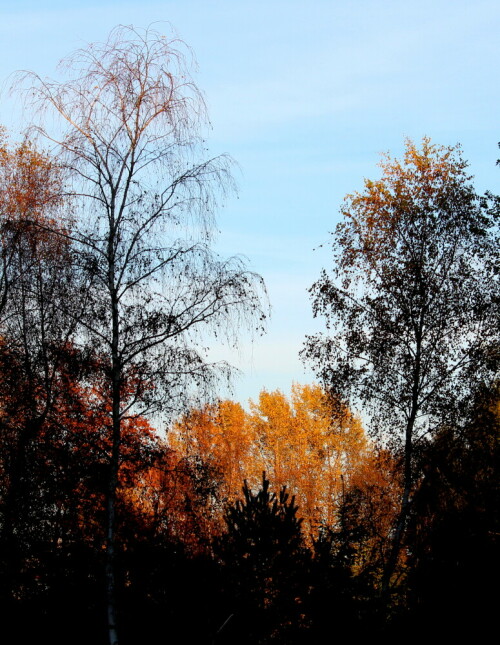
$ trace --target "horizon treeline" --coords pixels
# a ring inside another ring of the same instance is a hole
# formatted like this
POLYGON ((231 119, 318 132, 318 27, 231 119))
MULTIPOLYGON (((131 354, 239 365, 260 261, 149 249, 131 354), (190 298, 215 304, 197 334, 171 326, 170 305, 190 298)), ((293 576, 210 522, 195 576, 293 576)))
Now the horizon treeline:
POLYGON ((32 107, 31 135, 13 145, 0 129, 0 594, 5 630, 23 644, 36 640, 110 645, 160 642, 321 644, 344 638, 484 638, 493 629, 500 567, 499 196, 477 195, 459 147, 407 140, 402 159, 382 158, 380 180, 365 180, 364 190, 344 198, 341 221, 331 236, 332 264, 310 289, 314 315, 325 319, 325 333, 306 338, 301 358, 314 368, 319 383, 292 386, 290 394, 264 389, 246 412, 239 403, 218 398, 219 386, 232 375, 229 365, 209 361, 207 349, 214 338, 236 346, 241 330, 263 333, 268 312, 264 282, 238 257, 222 258, 213 251, 216 210, 232 187, 232 160, 224 155, 207 159, 204 138, 208 121, 203 97, 191 77, 184 44, 154 31, 120 27, 104 42, 76 52, 67 62, 69 80, 59 83, 27 72, 18 81, 32 107))

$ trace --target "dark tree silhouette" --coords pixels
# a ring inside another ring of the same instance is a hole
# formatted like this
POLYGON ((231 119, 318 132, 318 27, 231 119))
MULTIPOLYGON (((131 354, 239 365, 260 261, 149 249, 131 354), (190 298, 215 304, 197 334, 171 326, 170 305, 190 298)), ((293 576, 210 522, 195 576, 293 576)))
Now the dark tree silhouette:
POLYGON ((383 591, 389 590, 403 539, 416 476, 414 454, 417 443, 447 422, 455 424, 465 419, 476 387, 492 384, 498 369, 498 358, 492 350, 499 345, 499 315, 498 276, 494 267, 495 248, 493 218, 480 206, 458 148, 437 147, 424 138, 420 150, 409 140, 402 163, 389 157, 382 163, 383 175, 379 181, 365 180, 365 191, 347 196, 342 211, 345 220, 337 226, 332 245, 334 263, 333 276, 325 271, 311 289, 314 314, 325 317, 331 336, 319 335, 308 338, 302 357, 312 364, 324 384, 352 404, 363 405, 364 414, 371 416, 371 429, 401 452, 404 483, 398 518, 394 527, 392 545, 382 582, 383 591))
POLYGON ((296 517, 298 509, 294 496, 290 497, 284 485, 279 493, 271 492, 269 482, 263 472, 261 489, 254 493, 245 481, 242 491, 244 497, 226 510, 227 533, 220 542, 218 552, 226 567, 227 591, 232 601, 225 605, 231 608, 220 627, 215 642, 267 643, 276 640, 289 643, 298 642, 306 627, 303 623, 303 604, 308 593, 307 580, 310 563, 310 553, 304 544, 301 529, 302 520, 296 517))
POLYGON ((70 237, 77 255, 77 264, 89 287, 85 311, 78 317, 80 332, 88 337, 103 360, 103 378, 107 385, 110 409, 108 426, 111 442, 107 503, 107 570, 109 645, 118 643, 115 591, 115 518, 123 423, 131 415, 177 411, 197 387, 207 390, 230 370, 226 364, 207 360, 207 331, 235 342, 242 326, 261 329, 264 316, 261 305, 262 278, 247 271, 242 258, 220 259, 211 248, 215 228, 213 214, 220 197, 231 187, 230 160, 225 156, 204 159, 203 128, 208 124, 202 95, 191 79, 180 40, 166 38, 152 29, 141 31, 119 26, 104 44, 94 44, 75 53, 67 62, 72 77, 66 82, 49 82, 31 72, 23 74, 31 103, 58 119, 60 127, 51 132, 42 120, 34 130, 59 148, 60 162, 72 175, 71 187, 76 223, 70 237))

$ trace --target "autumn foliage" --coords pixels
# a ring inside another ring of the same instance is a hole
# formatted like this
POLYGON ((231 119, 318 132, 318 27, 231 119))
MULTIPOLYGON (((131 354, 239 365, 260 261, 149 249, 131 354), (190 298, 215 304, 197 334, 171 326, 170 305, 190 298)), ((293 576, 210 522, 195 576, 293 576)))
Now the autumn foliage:
MULTIPOLYGON (((336 269, 312 286, 315 314, 325 315, 329 334, 310 337, 304 354, 314 364, 322 384, 292 385, 290 394, 263 389, 246 409, 236 401, 215 399, 187 409, 192 384, 208 391, 221 374, 203 358, 197 327, 204 323, 238 328, 246 313, 263 324, 256 277, 235 257, 224 263, 205 247, 211 221, 206 215, 208 180, 221 182, 229 171, 225 156, 200 164, 178 177, 169 135, 147 131, 151 112, 124 92, 121 76, 110 74, 110 93, 120 100, 111 110, 105 93, 96 92, 101 111, 119 122, 122 170, 113 186, 115 142, 93 108, 88 134, 61 141, 74 166, 41 150, 28 138, 14 145, 0 129, 0 597, 7 625, 22 643, 44 638, 53 643, 106 643, 106 620, 111 643, 161 642, 177 630, 186 642, 298 645, 323 642, 325 636, 358 641, 375 635, 389 640, 408 625, 421 638, 489 634, 496 608, 490 592, 499 576, 499 529, 498 252, 491 233, 500 213, 499 197, 477 198, 458 148, 437 147, 425 137, 420 148, 408 140, 403 161, 384 156, 381 180, 365 182, 364 192, 347 196, 333 246, 336 269), (120 220, 107 231, 77 227, 78 195, 69 196, 67 174, 77 169, 85 183, 85 164, 101 180, 107 172, 110 183, 91 197, 120 220), (194 201, 201 210, 196 228, 205 230, 201 240, 163 240, 164 246, 150 246, 149 225, 162 229, 166 217, 174 230, 194 201), (151 194, 143 186, 146 165, 163 162, 173 183, 149 202, 150 224, 136 218, 151 194), (147 133, 140 172, 129 160, 128 109, 145 118, 137 136, 147 133), (169 202, 180 186, 179 202, 169 202), (123 202, 115 212, 117 190, 123 202), (228 314, 235 303, 236 323, 228 314)), ((81 54, 95 66, 85 79, 93 92, 101 54, 122 66, 130 41, 119 41, 128 28, 117 31, 116 49, 81 54)), ((163 102, 160 114, 179 118, 175 144, 184 145, 183 115, 191 102, 185 98, 176 114, 163 102)), ((60 99, 57 84, 39 87, 45 98, 60 99)), ((85 92, 77 95, 81 117, 88 108, 85 92)), ((163 98, 182 88, 161 85, 163 98)), ((155 33, 154 43, 163 53, 165 42, 155 33)), ((153 82, 145 94, 153 100, 157 87, 153 82)))
POLYGON ((317 535, 320 526, 334 524, 344 495, 360 470, 368 471, 370 449, 360 421, 336 400, 332 400, 318 385, 304 386, 294 384, 290 399, 279 391, 272 392, 262 391, 257 402, 250 401, 250 412, 245 412, 240 404, 224 401, 188 413, 174 427, 168 437, 169 445, 189 462, 206 464, 220 475, 219 495, 222 500, 232 502, 239 496, 242 480, 246 479, 252 488, 257 488, 264 470, 276 489, 285 486, 295 494, 305 533, 313 539, 317 535))

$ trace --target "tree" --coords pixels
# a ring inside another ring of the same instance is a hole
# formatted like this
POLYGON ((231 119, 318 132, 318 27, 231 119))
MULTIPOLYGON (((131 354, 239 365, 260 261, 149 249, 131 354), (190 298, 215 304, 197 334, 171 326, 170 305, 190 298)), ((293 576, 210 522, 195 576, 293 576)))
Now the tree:
MULTIPOLYGON (((266 471, 278 487, 286 486, 295 493, 307 540, 311 540, 317 535, 320 524, 334 525, 342 495, 349 486, 356 472, 367 467, 370 452, 360 420, 326 394, 320 386, 293 384, 290 398, 278 390, 273 392, 261 391, 257 402, 250 401, 250 413, 246 413, 238 403, 223 401, 190 411, 175 424, 168 438, 170 446, 190 463, 203 463, 219 474, 219 499, 234 502, 239 494, 239 483, 245 478, 251 487, 259 486, 262 471, 266 471)), ((221 525, 222 508, 215 515, 221 525)))
POLYGON ((43 497, 36 475, 41 463, 40 449, 61 411, 61 406, 68 401, 68 372, 77 380, 77 355, 71 343, 76 331, 75 319, 80 308, 72 294, 77 288, 72 269, 71 248, 58 217, 62 204, 62 172, 53 158, 37 150, 28 139, 16 146, 11 146, 3 136, 0 145, 0 228, 1 232, 0 253, 0 433, 2 485, 0 509, 0 539, 5 556, 2 580, 8 589, 27 551, 26 546, 36 534, 34 518, 38 510, 39 521, 48 505, 34 503, 43 497), (64 311, 58 304, 64 300, 66 304, 64 311))
POLYGON ((127 417, 152 412, 177 410, 192 392, 193 385, 207 388, 228 371, 227 364, 210 364, 203 349, 202 334, 211 329, 234 341, 242 323, 261 328, 264 317, 261 304, 261 278, 247 271, 241 258, 220 259, 210 247, 214 232, 213 212, 219 196, 231 187, 230 160, 225 156, 203 159, 203 129, 207 121, 203 97, 191 78, 180 41, 166 38, 152 29, 137 31, 130 27, 117 27, 104 44, 94 44, 75 53, 67 62, 72 78, 65 83, 46 81, 30 71, 23 78, 29 85, 29 95, 37 106, 59 118, 60 128, 51 132, 40 120, 35 131, 58 146, 61 164, 72 173, 76 229, 70 236, 77 252, 78 266, 90 286, 87 306, 78 323, 102 356, 111 410, 108 429, 113 438, 109 466, 106 539, 109 643, 117 643, 115 595, 115 510, 123 422, 127 417))
POLYGON ((392 550, 385 569, 383 588, 388 589, 400 549, 415 480, 414 452, 417 442, 446 423, 456 423, 465 418, 467 408, 478 385, 492 383, 498 368, 498 276, 494 267, 493 219, 480 205, 458 147, 439 147, 424 138, 420 149, 408 139, 402 162, 386 157, 382 163, 382 178, 376 181, 366 180, 364 191, 347 196, 341 212, 344 218, 333 235, 333 275, 323 271, 320 278, 311 288, 314 316, 324 316, 332 336, 319 335, 308 338, 302 356, 314 366, 325 387, 364 407, 364 413, 371 417, 372 429, 402 451, 404 485, 398 517, 394 529, 392 550))
POLYGON ((292 642, 305 626, 301 622, 302 606, 308 591, 307 579, 310 563, 310 553, 304 543, 301 528, 302 520, 297 517, 298 508, 294 496, 290 497, 286 486, 281 487, 279 494, 271 492, 269 480, 263 472, 259 491, 253 492, 245 479, 243 490, 243 499, 238 499, 226 509, 225 518, 227 532, 222 536, 218 551, 228 569, 229 577, 229 590, 232 599, 234 612, 220 630, 222 638, 216 642, 268 643, 274 640, 292 642))
POLYGON ((286 485, 295 492, 309 537, 316 537, 320 524, 334 525, 337 518, 337 513, 343 493, 350 483, 352 476, 367 458, 368 450, 365 433, 360 420, 318 385, 294 385, 289 399, 280 391, 268 392, 264 390, 260 393, 258 402, 252 403, 249 424, 256 439, 255 458, 279 486, 286 485))
MULTIPOLYGON (((224 501, 234 501, 240 493, 242 481, 246 478, 253 484, 258 482, 263 469, 258 463, 257 479, 254 483, 255 468, 252 458, 252 450, 255 440, 252 430, 248 425, 248 416, 240 404, 229 400, 225 400, 197 409, 191 409, 174 424, 167 438, 169 446, 188 464, 204 464, 206 468, 219 475, 221 482, 221 496, 224 501)), ((218 519, 222 524, 222 508, 219 508, 218 519)))
MULTIPOLYGON (((13 147, 8 140, 5 129, 0 126, 0 227, 2 235, 0 249, 0 316, 4 315, 12 289, 30 266, 21 266, 21 250, 24 246, 24 256, 30 256, 31 264, 36 263, 38 259, 35 252, 37 243, 44 245, 46 251, 49 246, 53 246, 53 256, 59 256, 63 251, 64 244, 49 234, 42 235, 36 224, 46 223, 57 224, 57 212, 62 200, 61 185, 62 178, 60 169, 54 159, 36 149, 32 142, 26 139, 20 144, 13 147)), ((16 299, 10 296, 11 303, 16 299)))

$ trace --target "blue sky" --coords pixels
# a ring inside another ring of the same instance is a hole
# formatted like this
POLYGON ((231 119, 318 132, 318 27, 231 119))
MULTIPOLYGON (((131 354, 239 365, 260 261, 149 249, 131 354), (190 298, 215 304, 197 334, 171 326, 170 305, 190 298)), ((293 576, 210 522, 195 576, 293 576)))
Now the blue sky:
POLYGON ((363 177, 377 177, 379 153, 390 150, 393 155, 401 155, 405 136, 419 140, 426 134, 437 144, 461 143, 479 191, 489 189, 498 193, 500 170, 494 166, 498 156, 500 91, 497 75, 500 62, 500 3, 488 0, 428 0, 397 2, 390 0, 286 0, 185 0, 174 2, 142 2, 63 0, 0 0, 2 19, 0 23, 0 122, 15 134, 23 127, 19 109, 8 95, 9 75, 17 69, 30 69, 44 76, 57 77, 56 65, 61 58, 89 42, 103 40, 117 23, 145 27, 156 21, 168 21, 194 51, 200 68, 195 80, 206 96, 213 128, 209 144, 212 153, 227 152, 238 162, 239 197, 230 199, 218 219, 221 233, 217 247, 225 254, 243 253, 267 284, 273 312, 267 335, 251 344, 244 340, 240 352, 217 349, 217 355, 228 359, 244 371, 235 384, 234 397, 244 403, 249 397, 256 398, 261 388, 289 390, 292 381, 309 382, 314 378, 297 357, 305 336, 322 329, 322 322, 313 320, 307 289, 317 278, 322 267, 329 267, 328 248, 313 250, 327 241, 338 220, 338 210, 344 195, 362 187, 363 177))

